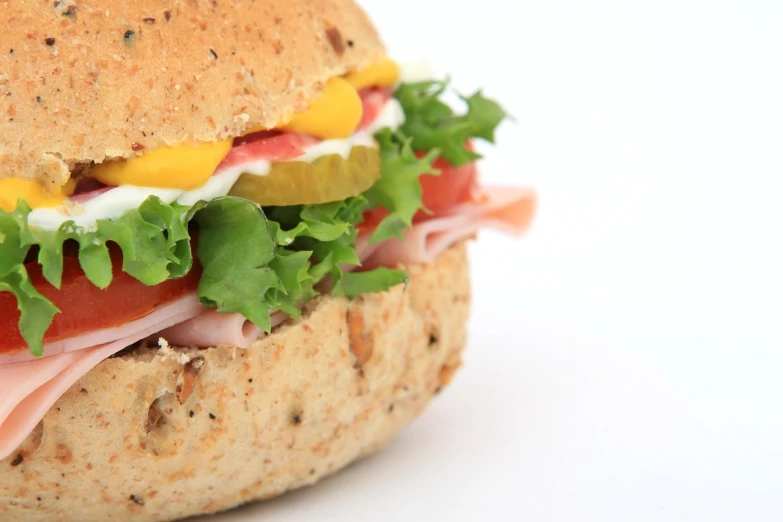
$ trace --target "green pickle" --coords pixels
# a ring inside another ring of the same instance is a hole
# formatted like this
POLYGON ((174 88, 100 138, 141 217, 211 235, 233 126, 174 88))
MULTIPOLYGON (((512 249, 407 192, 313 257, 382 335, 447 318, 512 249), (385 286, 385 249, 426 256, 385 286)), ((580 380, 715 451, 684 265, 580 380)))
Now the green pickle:
POLYGON ((338 201, 361 194, 370 188, 380 178, 380 160, 378 148, 364 146, 353 147, 347 160, 338 154, 334 154, 320 157, 311 163, 300 161, 273 163, 268 174, 263 176, 242 173, 228 195, 244 198, 255 202, 263 206, 288 206, 304 204, 317 204, 338 201))

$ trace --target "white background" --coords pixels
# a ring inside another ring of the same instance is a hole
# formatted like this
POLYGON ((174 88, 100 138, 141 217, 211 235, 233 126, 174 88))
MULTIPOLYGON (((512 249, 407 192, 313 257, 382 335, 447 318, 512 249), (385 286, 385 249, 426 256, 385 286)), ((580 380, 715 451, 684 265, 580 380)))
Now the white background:
POLYGON ((451 387, 388 450, 318 485, 272 502, 214 518, 220 522, 367 521, 764 521, 783 520, 783 126, 783 2, 703 1, 482 1, 363 0, 397 58, 427 57, 465 92, 483 85, 487 94, 502 100, 519 122, 504 127, 483 168, 486 181, 531 185, 540 193, 540 211, 532 232, 521 241, 486 232, 473 248, 475 308, 465 366, 451 387))

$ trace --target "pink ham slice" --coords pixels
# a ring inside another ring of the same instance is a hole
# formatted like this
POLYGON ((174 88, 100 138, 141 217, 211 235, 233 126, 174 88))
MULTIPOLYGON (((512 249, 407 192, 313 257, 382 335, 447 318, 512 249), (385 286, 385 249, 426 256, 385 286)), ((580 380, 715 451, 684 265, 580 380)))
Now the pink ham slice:
POLYGON ((214 174, 219 174, 228 169, 241 165, 261 160, 276 162, 289 161, 304 154, 307 148, 317 144, 321 141, 317 138, 303 134, 295 133, 282 133, 275 131, 264 131, 234 140, 234 146, 230 152, 217 168, 214 174))
MULTIPOLYGON (((194 318, 169 328, 156 334, 156 337, 161 337, 167 340, 171 345, 204 348, 223 345, 234 346, 245 349, 250 347, 253 343, 265 335, 261 329, 240 314, 222 314, 214 310, 210 310, 194 318)), ((287 316, 281 312, 274 312, 271 317, 271 326, 276 327, 286 320, 287 316)))
POLYGON ((357 130, 364 130, 371 126, 375 121, 385 106, 392 97, 391 93, 388 89, 378 88, 363 89, 360 93, 363 105, 363 110, 362 119, 357 130))
POLYGON ((396 266, 401 263, 429 263, 456 242, 474 235, 482 228, 493 228, 515 235, 523 234, 528 228, 534 216, 537 200, 534 191, 525 188, 496 186, 482 189, 473 201, 459 205, 446 214, 418 223, 403 233, 403 240, 393 239, 378 245, 368 244, 369 234, 362 235, 357 241, 357 251, 364 261, 361 268, 366 270, 382 266, 396 266))
MULTIPOLYGON (((76 382, 102 361, 134 343, 151 335, 158 331, 187 320, 192 317, 193 308, 200 307, 196 296, 188 298, 189 302, 179 302, 176 308, 180 309, 179 313, 167 314, 166 318, 127 337, 92 348, 17 364, 0 366, 0 460, 9 456, 23 441, 59 398, 76 382)), ((151 315, 162 314, 165 310, 158 310, 151 315)), ((168 305, 168 313, 172 306, 168 305)))

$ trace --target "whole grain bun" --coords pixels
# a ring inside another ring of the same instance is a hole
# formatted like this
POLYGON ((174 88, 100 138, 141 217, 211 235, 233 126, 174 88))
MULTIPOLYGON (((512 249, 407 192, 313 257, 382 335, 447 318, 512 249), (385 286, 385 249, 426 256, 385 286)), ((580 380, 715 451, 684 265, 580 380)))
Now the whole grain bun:
POLYGON ((207 142, 239 134, 253 125, 273 127, 290 115, 307 107, 329 78, 365 67, 385 56, 385 49, 369 20, 352 0, 137 0, 26 0, 0 3, 0 177, 21 177, 59 186, 67 180, 70 169, 79 164, 126 157, 165 145, 207 142))
POLYGON ((173 356, 142 349, 105 361, 79 381, 59 400, 16 454, 0 462, 0 518, 3 522, 132 520, 138 522, 162 521, 224 510, 309 484, 382 447, 424 408, 450 379, 460 363, 470 302, 469 274, 464 244, 444 252, 432 265, 409 265, 410 283, 381 294, 367 294, 352 301, 325 296, 312 302, 301 319, 284 325, 246 351, 224 347, 203 350, 175 348, 173 356))

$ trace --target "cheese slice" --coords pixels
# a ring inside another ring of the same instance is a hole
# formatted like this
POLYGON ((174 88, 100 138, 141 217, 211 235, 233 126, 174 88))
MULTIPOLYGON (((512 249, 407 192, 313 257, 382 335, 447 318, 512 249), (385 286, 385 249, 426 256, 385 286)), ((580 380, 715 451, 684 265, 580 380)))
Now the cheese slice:
POLYGON ((310 135, 325 139, 343 139, 352 135, 357 128, 362 118, 362 101, 356 89, 344 79, 334 78, 328 81, 322 96, 312 102, 307 110, 295 115, 284 128, 286 130, 310 135))
POLYGON ((95 165, 90 170, 89 176, 109 186, 132 185, 146 187, 192 190, 205 184, 214 173, 216 168, 231 150, 234 141, 229 139, 216 142, 202 144, 198 146, 191 146, 184 144, 156 149, 139 157, 135 157, 124 160, 110 161, 95 165))

